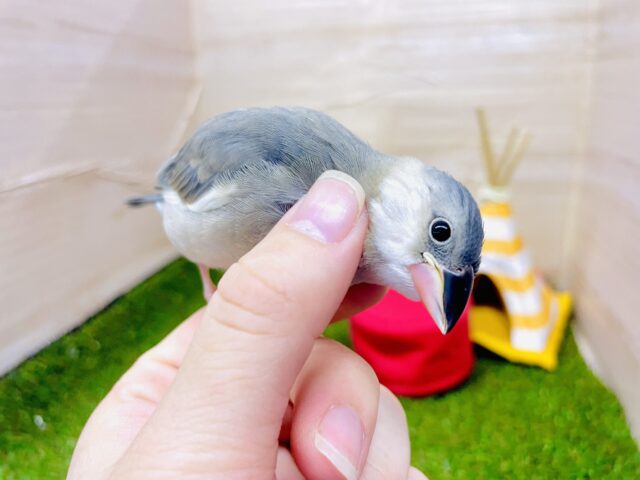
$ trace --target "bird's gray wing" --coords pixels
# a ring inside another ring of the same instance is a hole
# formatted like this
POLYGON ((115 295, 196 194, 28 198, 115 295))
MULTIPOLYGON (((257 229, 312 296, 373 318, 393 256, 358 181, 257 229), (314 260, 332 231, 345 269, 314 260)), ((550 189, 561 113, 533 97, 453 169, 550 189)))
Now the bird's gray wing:
POLYGON ((217 185, 228 183, 242 174, 254 176, 264 175, 263 183, 269 181, 270 172, 277 170, 294 176, 297 181, 308 188, 324 170, 337 169, 352 174, 373 150, 343 126, 329 116, 310 109, 274 107, 237 110, 216 116, 202 125, 173 158, 166 163, 158 174, 158 185, 161 190, 170 189, 176 192, 185 203, 195 202, 217 185))

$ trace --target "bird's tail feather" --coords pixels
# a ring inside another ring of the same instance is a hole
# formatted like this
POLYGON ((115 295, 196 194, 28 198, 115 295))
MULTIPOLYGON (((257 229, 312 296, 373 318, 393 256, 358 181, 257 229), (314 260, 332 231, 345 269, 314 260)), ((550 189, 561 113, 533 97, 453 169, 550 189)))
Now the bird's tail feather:
POLYGON ((144 206, 148 204, 157 204, 163 201, 162 193, 155 193, 157 194, 152 194, 141 196, 133 197, 126 200, 126 204, 131 207, 139 207, 144 206))

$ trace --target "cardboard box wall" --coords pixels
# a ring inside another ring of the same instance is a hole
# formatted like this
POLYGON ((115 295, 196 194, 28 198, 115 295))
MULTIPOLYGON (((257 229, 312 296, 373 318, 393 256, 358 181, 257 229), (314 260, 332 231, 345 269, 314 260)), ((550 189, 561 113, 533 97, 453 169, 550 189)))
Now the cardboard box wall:
POLYGON ((246 105, 299 104, 321 109, 339 119, 375 147, 390 153, 416 156, 447 170, 474 188, 483 180, 473 108, 486 105, 496 142, 504 141, 511 125, 528 126, 535 142, 514 181, 514 204, 520 226, 538 264, 556 284, 573 289, 577 304, 576 328, 583 352, 625 404, 636 435, 640 432, 640 327, 634 317, 632 301, 640 265, 636 249, 640 231, 639 157, 640 95, 636 86, 640 71, 640 6, 630 0, 592 1, 489 1, 257 2, 138 0, 96 3, 80 0, 54 4, 14 0, 0 6, 0 240, 0 371, 5 371, 78 324, 176 255, 163 236, 158 215, 151 210, 126 210, 123 198, 152 189, 155 171, 201 120, 217 113, 246 105))

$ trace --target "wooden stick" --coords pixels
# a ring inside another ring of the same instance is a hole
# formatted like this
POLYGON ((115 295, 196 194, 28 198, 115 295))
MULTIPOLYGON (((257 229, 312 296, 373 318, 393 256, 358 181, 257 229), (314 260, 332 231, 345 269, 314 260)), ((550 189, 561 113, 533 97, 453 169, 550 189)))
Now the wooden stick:
POLYGON ((510 159, 509 163, 505 166, 500 179, 500 185, 503 186, 507 185, 510 181, 516 168, 524 156, 533 136, 528 132, 523 133, 522 137, 515 150, 513 155, 510 159))
POLYGON ((500 174, 504 169, 509 160, 513 156, 517 141, 520 134, 519 130, 514 127, 510 131, 508 137, 501 155, 496 166, 497 174, 497 178, 500 179, 500 174))
POLYGON ((489 183, 492 187, 496 185, 496 179, 494 167, 494 157, 490 140, 484 109, 478 107, 476 110, 477 119, 479 127, 483 158, 489 183))

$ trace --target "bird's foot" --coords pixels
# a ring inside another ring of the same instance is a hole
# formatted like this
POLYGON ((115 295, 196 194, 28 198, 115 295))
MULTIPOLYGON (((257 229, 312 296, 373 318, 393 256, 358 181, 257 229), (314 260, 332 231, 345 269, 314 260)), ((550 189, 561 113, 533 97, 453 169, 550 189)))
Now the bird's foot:
POLYGON ((210 273, 210 269, 204 265, 198 263, 198 268, 202 282, 205 301, 208 302, 216 291, 216 287, 211 278, 210 273))

